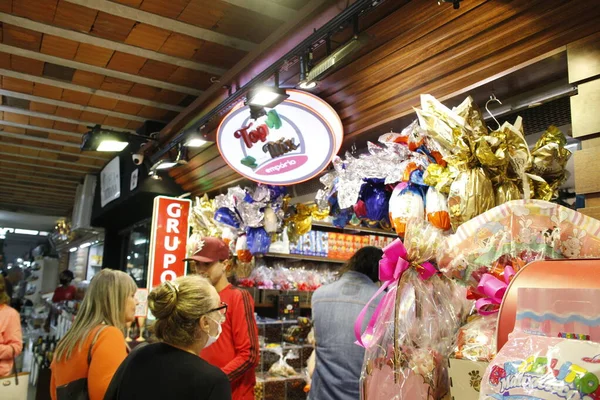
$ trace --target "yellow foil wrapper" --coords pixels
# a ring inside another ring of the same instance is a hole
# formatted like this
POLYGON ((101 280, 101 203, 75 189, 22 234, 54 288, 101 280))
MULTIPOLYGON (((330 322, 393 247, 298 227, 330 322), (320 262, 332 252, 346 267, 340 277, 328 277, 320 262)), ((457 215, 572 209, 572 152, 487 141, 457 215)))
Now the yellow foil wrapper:
POLYGON ((484 136, 477 139, 476 146, 475 155, 481 166, 485 167, 493 176, 499 175, 505 173, 508 160, 506 156, 506 142, 502 134, 498 132, 498 136, 484 136))
POLYGON ((463 118, 470 129, 473 135, 477 138, 488 135, 488 130, 480 110, 478 106, 474 102, 473 98, 469 95, 459 106, 453 109, 459 116, 463 118))
POLYGON ((452 228, 455 230, 465 222, 494 207, 495 205, 495 195, 491 181, 482 168, 476 168, 460 172, 450 188, 448 203, 452 228))
POLYGON ((548 201, 552 200, 554 196, 555 190, 559 187, 553 187, 545 180, 541 177, 536 175, 530 174, 526 174, 529 182, 531 198, 536 199, 548 201))
POLYGON ((567 143, 564 134, 557 128, 551 125, 548 129, 537 142, 532 153, 532 163, 530 172, 547 180, 561 180, 565 175, 565 170, 567 162, 571 156, 571 152, 564 147, 567 143))
POLYGON ((498 185, 494 187, 495 191, 495 200, 496 206, 502 205, 503 203, 514 200, 518 200, 523 199, 523 195, 517 184, 512 181, 506 179, 498 185))
POLYGON ((437 191, 441 193, 448 194, 455 175, 451 169, 447 167, 444 167, 438 164, 430 164, 427 169, 424 175, 424 183, 431 187, 435 187, 437 191))

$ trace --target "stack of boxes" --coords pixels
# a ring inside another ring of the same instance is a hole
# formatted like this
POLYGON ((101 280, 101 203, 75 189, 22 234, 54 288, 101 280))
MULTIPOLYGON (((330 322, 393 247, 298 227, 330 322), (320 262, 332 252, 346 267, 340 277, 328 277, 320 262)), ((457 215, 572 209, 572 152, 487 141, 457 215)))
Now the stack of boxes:
POLYGON ((290 253, 303 255, 327 257, 327 258, 345 260, 351 258, 354 253, 365 246, 373 246, 383 248, 389 244, 395 239, 393 237, 374 235, 356 235, 343 233, 329 232, 311 230, 311 231, 300 237, 297 243, 290 243, 290 253))

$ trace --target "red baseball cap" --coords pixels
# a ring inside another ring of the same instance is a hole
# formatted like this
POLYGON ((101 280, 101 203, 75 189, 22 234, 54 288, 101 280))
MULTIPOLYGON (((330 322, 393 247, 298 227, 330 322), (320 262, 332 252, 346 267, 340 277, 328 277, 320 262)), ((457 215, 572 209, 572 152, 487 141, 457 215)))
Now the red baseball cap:
POLYGON ((218 238, 211 237, 207 237, 202 239, 198 242, 197 249, 192 256, 183 260, 184 261, 212 262, 226 260, 230 257, 229 248, 224 241, 218 238))

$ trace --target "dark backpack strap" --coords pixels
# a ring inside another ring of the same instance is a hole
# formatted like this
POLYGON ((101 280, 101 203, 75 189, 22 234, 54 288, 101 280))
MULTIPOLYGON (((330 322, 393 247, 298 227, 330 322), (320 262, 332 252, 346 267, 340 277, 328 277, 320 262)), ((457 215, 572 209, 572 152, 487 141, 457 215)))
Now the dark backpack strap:
POLYGON ((106 325, 102 325, 96 332, 92 342, 89 348, 88 353, 87 361, 88 367, 90 366, 92 358, 92 350, 101 332, 107 327, 106 325))

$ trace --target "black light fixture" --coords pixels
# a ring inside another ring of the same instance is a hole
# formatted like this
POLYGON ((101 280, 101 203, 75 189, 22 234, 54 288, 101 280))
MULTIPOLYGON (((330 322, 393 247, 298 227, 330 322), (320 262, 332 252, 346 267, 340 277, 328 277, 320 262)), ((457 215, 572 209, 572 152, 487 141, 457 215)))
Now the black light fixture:
POLYGON ((438 0, 438 4, 447 3, 452 3, 454 9, 459 9, 460 7, 460 1, 463 1, 461 0, 438 0))
POLYGON ((150 168, 149 172, 149 176, 155 179, 161 179, 157 174, 158 171, 170 169, 179 166, 187 164, 187 147, 182 144, 178 144, 178 154, 176 160, 168 159, 162 159, 158 161, 150 168))
POLYGON ((317 82, 315 80, 311 80, 307 79, 308 67, 309 62, 311 57, 311 53, 303 54, 300 58, 300 80, 297 87, 304 90, 309 90, 314 88, 317 86, 317 82))
POLYGON ((250 115, 251 119, 256 120, 257 120, 261 117, 267 115, 267 113, 264 107, 263 107, 251 105, 249 106, 250 110, 250 115))
POLYGON ((117 152, 121 151, 128 146, 130 133, 126 132, 116 131, 104 129, 99 125, 95 125, 90 131, 84 134, 82 138, 81 149, 83 151, 117 152))
POLYGON ((274 108, 289 97, 285 89, 279 87, 279 74, 277 71, 274 75, 274 81, 275 85, 273 87, 264 85, 253 88, 249 90, 246 100, 246 104, 252 107, 258 107, 274 108))
POLYGON ((138 147, 146 142, 154 139, 150 137, 123 131, 118 131, 102 128, 101 125, 95 125, 92 129, 83 135, 80 150, 85 151, 114 152, 119 152, 126 148, 130 143, 138 147))

